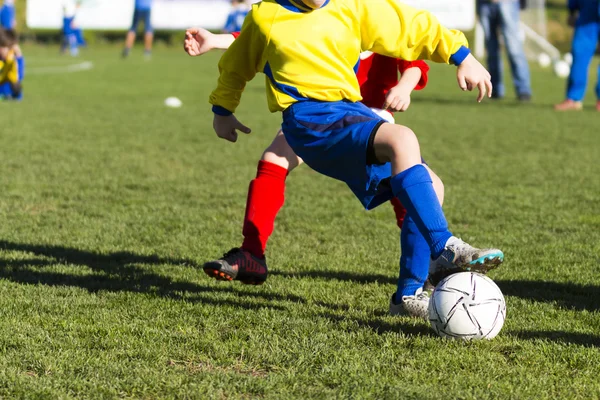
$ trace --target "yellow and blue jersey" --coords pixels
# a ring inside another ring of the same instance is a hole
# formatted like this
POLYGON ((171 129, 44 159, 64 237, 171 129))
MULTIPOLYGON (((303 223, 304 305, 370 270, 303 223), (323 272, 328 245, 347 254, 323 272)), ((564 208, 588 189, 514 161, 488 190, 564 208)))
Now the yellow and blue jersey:
POLYGON ((379 54, 411 61, 419 59, 427 59, 435 62, 459 64, 469 53, 467 40, 461 32, 444 28, 431 13, 413 8, 394 0, 328 0, 318 9, 312 10, 300 0, 264 0, 253 6, 245 21, 240 35, 222 57, 219 63, 220 76, 217 87, 209 98, 216 114, 227 115, 235 111, 239 103, 245 84, 253 78, 258 71, 266 74, 268 105, 272 112, 284 110, 296 102, 309 99, 330 102, 344 100, 356 102, 361 100, 360 90, 355 73, 361 51, 369 50, 379 54))
POLYGON ((5 60, 0 60, 0 84, 5 83, 17 83, 21 80, 19 72, 19 67, 17 59, 14 50, 10 50, 5 60))

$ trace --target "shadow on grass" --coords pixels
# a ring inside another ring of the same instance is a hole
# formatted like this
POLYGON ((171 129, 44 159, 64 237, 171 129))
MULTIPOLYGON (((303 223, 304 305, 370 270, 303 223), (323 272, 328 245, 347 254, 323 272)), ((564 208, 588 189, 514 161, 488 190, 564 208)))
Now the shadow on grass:
POLYGON ((594 311, 600 310, 600 286, 592 285, 583 285, 571 283, 564 283, 541 281, 507 280, 496 280, 495 282, 506 296, 513 296, 540 302, 556 302, 559 306, 570 309, 594 311))
POLYGON ((166 264, 175 265, 186 265, 199 269, 194 261, 181 259, 165 258, 154 255, 140 255, 129 252, 119 252, 104 254, 60 246, 23 244, 0 240, 0 249, 30 253, 37 257, 44 256, 52 260, 31 259, 27 260, 14 260, 0 259, 0 278, 24 284, 41 284, 51 286, 74 286, 93 292, 104 291, 145 293, 161 297, 217 305, 229 305, 248 309, 269 308, 284 309, 284 307, 272 303, 285 301, 299 303, 306 302, 302 297, 291 295, 284 295, 270 292, 246 290, 239 285, 226 283, 227 287, 219 287, 200 285, 190 282, 173 279, 147 270, 139 265, 153 266, 166 264), (95 273, 83 275, 63 273, 43 270, 43 267, 50 267, 60 263, 87 267, 95 273), (241 300, 235 300, 214 298, 214 293, 236 294, 241 300), (257 304, 247 299, 266 300, 265 304, 257 304))
POLYGON ((359 319, 346 316, 342 316, 330 313, 319 313, 318 316, 329 320, 336 323, 341 323, 347 321, 355 322, 360 328, 367 328, 379 335, 392 332, 393 333, 402 333, 411 336, 426 336, 437 337, 427 324, 412 325, 401 321, 390 323, 377 319, 368 320, 364 319, 359 319))
POLYGON ((364 284, 380 283, 385 284, 396 284, 398 279, 391 276, 373 273, 366 274, 342 271, 329 271, 325 270, 319 271, 319 270, 291 273, 282 271, 270 270, 268 274, 279 276, 286 278, 301 278, 299 279, 307 278, 344 281, 353 282, 364 284))
POLYGON ((511 333, 520 339, 531 340, 545 340, 559 343, 580 345, 586 347, 600 347, 600 336, 588 334, 562 331, 521 331, 511 333))

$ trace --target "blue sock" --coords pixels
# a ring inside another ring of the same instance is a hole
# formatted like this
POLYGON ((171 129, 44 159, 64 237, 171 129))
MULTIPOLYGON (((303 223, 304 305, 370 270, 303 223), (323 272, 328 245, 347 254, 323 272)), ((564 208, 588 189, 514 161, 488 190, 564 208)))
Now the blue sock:
POLYGON ((406 216, 403 223, 400 238, 401 249, 400 266, 400 270, 396 295, 396 304, 400 301, 403 296, 409 296, 414 295, 417 290, 423 286, 428 276, 431 253, 429 246, 427 242, 419 230, 415 222, 410 216, 406 216))
POLYGON ((17 58, 17 65, 18 71, 19 81, 23 80, 25 73, 25 64, 24 57, 22 56, 17 58))
POLYGON ((443 252, 446 242, 452 235, 449 230, 442 208, 436 195, 432 184, 432 180, 425 166, 418 164, 396 175, 391 178, 391 185, 393 193, 401 202, 407 210, 407 215, 413 219, 429 246, 432 258, 437 258, 443 252))

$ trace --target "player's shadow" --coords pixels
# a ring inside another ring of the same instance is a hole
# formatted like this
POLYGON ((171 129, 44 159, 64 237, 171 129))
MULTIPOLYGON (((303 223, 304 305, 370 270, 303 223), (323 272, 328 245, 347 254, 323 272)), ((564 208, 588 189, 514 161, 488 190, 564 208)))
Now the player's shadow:
POLYGON ((364 284, 380 283, 387 284, 396 284, 398 279, 393 277, 398 271, 390 272, 390 275, 386 275, 374 273, 368 273, 366 274, 343 271, 313 270, 309 271, 297 272, 292 273, 283 271, 274 270, 270 270, 268 274, 279 276, 286 278, 307 278, 353 282, 364 284))
POLYGON ((320 317, 327 319, 337 324, 342 324, 347 321, 351 321, 359 326, 357 327, 369 329, 380 335, 388 333, 402 333, 411 336, 429 336, 434 337, 436 336, 429 326, 425 323, 416 325, 407 323, 400 320, 393 323, 386 322, 378 318, 368 319, 355 318, 346 315, 342 316, 326 312, 322 313, 316 315, 320 317))
POLYGON ((520 339, 531 340, 543 340, 566 344, 573 344, 588 347, 600 347, 600 336, 590 334, 562 331, 521 331, 517 332, 510 332, 520 339))
POLYGON ((68 247, 49 245, 23 244, 0 240, 0 250, 22 252, 33 256, 26 259, 12 259, 0 258, 0 278, 23 284, 40 284, 50 286, 71 286, 81 288, 93 293, 100 291, 147 293, 155 296, 216 305, 226 305, 250 309, 267 308, 286 309, 280 304, 285 301, 297 303, 306 301, 302 297, 291 295, 283 295, 262 290, 258 291, 248 290, 239 285, 219 287, 199 284, 171 278, 148 270, 148 267, 163 265, 183 265, 200 270, 194 260, 178 259, 153 255, 141 255, 130 252, 116 252, 104 254, 68 247), (51 267, 57 264, 75 265, 88 268, 94 273, 82 274, 72 274, 46 270, 45 267, 51 267), (234 294, 236 299, 215 298, 214 293, 234 294))
POLYGON ((550 302, 555 303, 562 307, 569 309, 595 311, 600 310, 600 286, 594 285, 583 285, 572 283, 563 283, 547 281, 505 280, 495 280, 496 284, 500 287, 505 296, 514 296, 539 302, 550 302))

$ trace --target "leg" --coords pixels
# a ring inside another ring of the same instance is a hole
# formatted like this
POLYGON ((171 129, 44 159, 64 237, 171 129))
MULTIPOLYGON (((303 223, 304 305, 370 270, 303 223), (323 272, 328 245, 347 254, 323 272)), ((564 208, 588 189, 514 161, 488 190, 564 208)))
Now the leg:
POLYGON ((525 54, 522 42, 520 38, 519 16, 520 10, 519 2, 516 0, 499 2, 499 13, 502 32, 509 59, 516 93, 520 100, 529 100, 531 97, 531 86, 529 66, 525 54))
MULTIPOLYGON (((391 297, 389 314, 394 315, 409 315, 427 319, 429 299, 428 294, 422 291, 428 276, 431 254, 428 244, 412 218, 407 216, 402 227, 400 239, 401 248, 400 269, 396 293, 391 297)), ((440 204, 443 203, 444 188, 441 179, 430 169, 425 165, 433 181, 440 204)))
POLYGON ((502 98, 505 93, 503 81, 503 67, 500 52, 500 47, 498 35, 498 27, 499 23, 498 16, 498 4, 483 3, 479 7, 479 19, 484 31, 486 52, 487 52, 487 59, 488 69, 491 75, 492 84, 494 88, 493 95, 496 98, 502 98))
POLYGON ((572 46, 573 62, 569 79, 567 94, 567 98, 576 101, 582 101, 584 97, 587 84, 588 69, 596 48, 598 40, 598 30, 594 23, 576 27, 572 46))
POLYGON ((502 262, 503 256, 502 252, 496 249, 481 250, 473 248, 451 234, 434 187, 432 178, 427 168, 421 164, 421 158, 419 144, 415 135, 410 129, 402 126, 390 124, 382 124, 377 131, 373 143, 373 150, 378 161, 391 163, 392 172, 391 187, 394 194, 406 208, 408 217, 412 218, 416 226, 428 244, 430 253, 435 260, 435 270, 432 277, 434 282, 451 273, 471 270, 485 272, 497 266, 502 262))
POLYGON ((140 18, 140 11, 136 9, 134 11, 132 25, 126 36, 125 43, 125 47, 124 47, 122 55, 124 58, 128 56, 134 44, 137 30, 140 18))
POLYGON ((145 34, 144 39, 145 49, 145 53, 147 56, 151 54, 153 42, 153 29, 151 23, 151 11, 149 10, 145 13, 144 18, 145 34))
POLYGON ((256 256, 263 259, 267 242, 274 229, 274 222, 277 214, 283 205, 284 201, 285 179, 292 170, 302 163, 301 159, 295 154, 286 141, 283 134, 280 130, 273 141, 264 152, 258 166, 257 177, 250 183, 243 229, 244 240, 241 248, 256 256))
POLYGON ((275 219, 284 202, 285 180, 290 171, 302 164, 302 160, 295 154, 286 141, 283 134, 280 130, 271 144, 264 152, 258 165, 257 177, 250 183, 243 227, 244 240, 241 249, 235 248, 226 253, 222 259, 206 263, 203 268, 207 274, 221 280, 239 280, 243 283, 254 284, 262 284, 267 278, 267 267, 264 255, 267 242, 273 231, 275 219))

